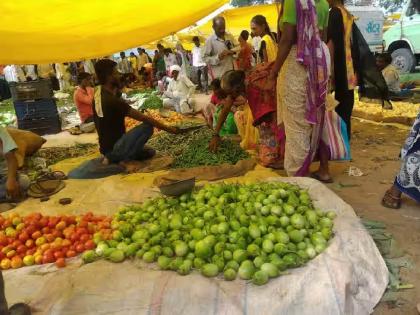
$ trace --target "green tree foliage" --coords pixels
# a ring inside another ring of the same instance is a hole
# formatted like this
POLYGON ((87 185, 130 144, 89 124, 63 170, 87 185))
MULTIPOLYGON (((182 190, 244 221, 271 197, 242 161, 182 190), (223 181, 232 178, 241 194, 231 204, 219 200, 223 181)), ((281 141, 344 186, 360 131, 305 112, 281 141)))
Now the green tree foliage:
POLYGON ((406 0, 379 0, 378 2, 379 6, 383 8, 388 12, 395 12, 401 10, 402 7, 405 1, 406 0))

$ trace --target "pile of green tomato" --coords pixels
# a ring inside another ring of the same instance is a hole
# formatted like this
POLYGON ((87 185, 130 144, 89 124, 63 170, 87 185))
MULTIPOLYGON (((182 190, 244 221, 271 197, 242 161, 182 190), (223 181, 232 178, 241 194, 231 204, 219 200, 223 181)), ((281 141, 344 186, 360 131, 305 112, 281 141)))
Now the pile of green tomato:
POLYGON ((148 200, 140 205, 127 206, 119 210, 112 221, 113 239, 104 241, 97 237, 97 251, 85 253, 83 257, 86 263, 102 257, 114 262, 120 262, 129 257, 137 257, 147 263, 157 263, 161 270, 172 270, 181 275, 187 275, 195 269, 208 278, 223 274, 224 279, 230 281, 239 278, 252 281, 255 285, 263 285, 271 278, 277 277, 289 268, 297 268, 324 251, 332 235, 334 212, 325 212, 315 209, 307 191, 289 183, 277 182, 274 183, 232 184, 206 185, 201 189, 177 198, 157 198, 148 200))

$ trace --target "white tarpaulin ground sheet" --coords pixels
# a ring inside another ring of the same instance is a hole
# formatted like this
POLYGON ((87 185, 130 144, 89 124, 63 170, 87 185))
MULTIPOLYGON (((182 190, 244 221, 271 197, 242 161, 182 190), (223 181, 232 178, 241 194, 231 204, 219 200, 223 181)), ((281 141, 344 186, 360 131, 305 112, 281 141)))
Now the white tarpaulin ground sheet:
MULTIPOLYGON (((335 235, 326 251, 301 268, 290 270, 290 274, 281 276, 260 287, 239 279, 229 282, 217 278, 208 279, 195 272, 187 276, 181 276, 174 272, 152 269, 135 260, 117 264, 104 261, 99 261, 86 265, 81 265, 80 259, 76 259, 65 268, 59 270, 53 265, 34 266, 3 272, 6 286, 6 294, 9 304, 25 301, 34 309, 34 314, 70 315, 77 314, 89 315, 112 314, 137 315, 142 314, 152 315, 157 314, 198 314, 202 315, 219 314, 234 315, 238 314, 251 315, 269 314, 292 315, 327 315, 350 314, 361 315, 371 313, 385 291, 388 281, 388 273, 384 262, 372 239, 362 226, 352 208, 321 183, 307 178, 274 178, 270 180, 287 180, 307 188, 317 207, 324 210, 332 210, 337 212, 334 229, 335 235)), ((136 186, 131 182, 130 186, 125 188, 125 196, 129 194, 127 190, 136 191, 136 186)), ((118 195, 118 189, 123 189, 120 184, 112 194, 118 195)), ((100 204, 105 195, 101 194, 98 198, 100 204)))

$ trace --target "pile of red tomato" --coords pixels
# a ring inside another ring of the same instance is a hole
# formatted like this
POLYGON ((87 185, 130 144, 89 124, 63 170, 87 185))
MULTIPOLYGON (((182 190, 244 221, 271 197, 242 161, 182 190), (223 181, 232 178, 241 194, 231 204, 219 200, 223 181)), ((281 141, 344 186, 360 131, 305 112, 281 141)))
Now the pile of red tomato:
POLYGON ((96 246, 95 242, 108 239, 112 237, 111 222, 112 218, 104 216, 94 216, 91 212, 80 216, 44 216, 39 213, 34 213, 27 216, 22 217, 17 214, 10 214, 8 217, 0 216, 0 268, 4 270, 11 268, 15 269, 24 266, 29 266, 37 264, 55 263, 57 267, 64 267, 66 263, 65 259, 73 257, 87 250, 94 249, 96 246))

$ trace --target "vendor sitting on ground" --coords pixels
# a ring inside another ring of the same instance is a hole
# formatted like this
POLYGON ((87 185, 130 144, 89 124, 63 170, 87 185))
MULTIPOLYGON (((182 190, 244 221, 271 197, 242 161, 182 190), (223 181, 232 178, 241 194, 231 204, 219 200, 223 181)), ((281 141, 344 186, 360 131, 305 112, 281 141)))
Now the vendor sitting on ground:
POLYGON ((15 153, 18 147, 16 143, 11 136, 5 127, 0 126, 0 200, 11 200, 11 201, 20 199, 25 195, 30 183, 29 177, 24 174, 18 173, 18 162, 15 153))
POLYGON ((163 94, 163 103, 164 107, 169 108, 173 108, 179 113, 184 114, 188 114, 193 112, 195 103, 193 96, 196 88, 194 84, 185 76, 180 74, 181 70, 180 66, 176 65, 170 66, 170 72, 172 79, 168 85, 167 90, 163 94))
POLYGON ((146 149, 145 145, 152 135, 154 127, 175 134, 180 132, 179 128, 167 126, 152 118, 130 107, 117 93, 121 87, 120 76, 121 76, 117 70, 117 65, 114 61, 107 59, 101 59, 95 65, 95 70, 100 85, 95 93, 94 106, 94 119, 99 138, 100 152, 104 155, 103 164, 115 163, 119 163, 127 167, 129 161, 143 160, 153 157, 156 152, 152 149, 146 149), (126 133, 125 130, 125 117, 129 117, 134 119, 143 123, 126 133))
POLYGON ((398 70, 392 63, 392 58, 391 54, 387 53, 381 53, 376 58, 376 63, 379 70, 382 71, 382 74, 387 84, 391 97, 401 99, 408 98, 412 97, 413 93, 409 89, 405 88, 401 88, 402 86, 400 82, 400 78, 398 70))
POLYGON ((81 72, 78 76, 78 85, 75 90, 73 98, 79 114, 81 122, 80 129, 81 131, 86 133, 93 132, 95 129, 93 118, 93 111, 92 107, 94 96, 94 91, 93 84, 92 75, 86 72, 81 72))

